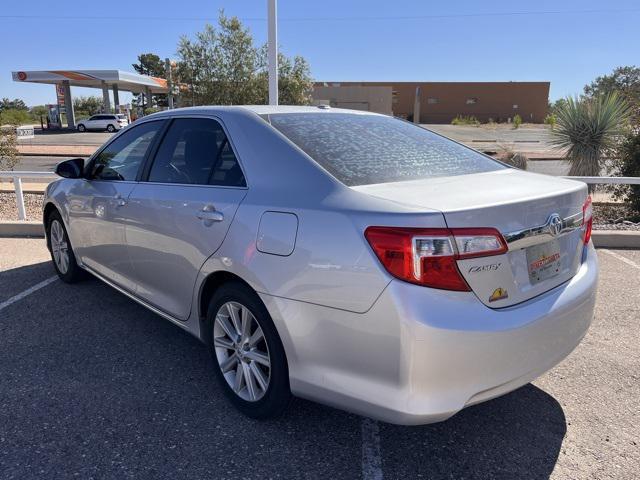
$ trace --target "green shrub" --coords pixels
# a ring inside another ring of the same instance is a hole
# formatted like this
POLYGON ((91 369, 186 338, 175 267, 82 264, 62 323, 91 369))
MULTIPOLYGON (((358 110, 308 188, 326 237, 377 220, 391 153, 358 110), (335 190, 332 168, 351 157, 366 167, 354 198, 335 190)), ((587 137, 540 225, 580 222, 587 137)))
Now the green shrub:
MULTIPOLYGON (((640 131, 629 135, 618 150, 617 170, 621 176, 640 177, 640 131)), ((616 190, 616 197, 622 198, 635 213, 640 214, 640 185, 624 185, 616 190)))
POLYGON ((513 124, 515 129, 518 129, 522 124, 522 117, 518 114, 516 114, 513 118, 513 124))
POLYGON ((26 124, 33 124, 33 119, 27 110, 17 109, 5 109, 0 112, 0 125, 13 125, 18 126, 26 124))
POLYGON ((555 127, 557 120, 555 114, 551 113, 546 116, 544 120, 544 124, 548 125, 552 128, 555 127))
POLYGON ((457 115, 451 122, 452 125, 479 125, 480 123, 475 116, 467 116, 457 115))
POLYGON ((1 128, 0 126, 0 170, 12 170, 19 161, 19 154, 17 148, 17 141, 15 129, 14 127, 7 127, 1 128))

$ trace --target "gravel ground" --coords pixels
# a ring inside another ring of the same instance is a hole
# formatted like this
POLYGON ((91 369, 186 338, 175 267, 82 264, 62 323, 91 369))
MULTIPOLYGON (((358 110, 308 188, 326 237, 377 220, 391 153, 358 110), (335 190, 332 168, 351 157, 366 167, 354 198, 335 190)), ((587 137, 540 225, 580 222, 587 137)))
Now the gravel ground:
MULTIPOLYGON (((17 208, 16 203, 16 198, 14 193, 0 193, 0 220, 18 220, 17 208)), ((42 220, 42 207, 43 195, 39 194, 24 194, 25 207, 27 216, 27 220, 34 221, 42 220)))
POLYGON ((594 214, 594 223, 593 228, 597 230, 620 230, 635 231, 640 230, 640 215, 629 210, 627 206, 623 204, 605 203, 600 204, 594 204, 593 208, 594 214))
MULTIPOLYGON (((594 229, 599 230, 615 230, 640 231, 640 215, 632 213, 624 204, 603 203, 601 204, 594 204, 594 229)), ((18 220, 15 198, 15 194, 11 193, 0 193, 0 220, 18 220)), ((36 221, 41 219, 42 211, 42 203, 43 195, 35 194, 24 194, 25 204, 28 220, 36 221)))

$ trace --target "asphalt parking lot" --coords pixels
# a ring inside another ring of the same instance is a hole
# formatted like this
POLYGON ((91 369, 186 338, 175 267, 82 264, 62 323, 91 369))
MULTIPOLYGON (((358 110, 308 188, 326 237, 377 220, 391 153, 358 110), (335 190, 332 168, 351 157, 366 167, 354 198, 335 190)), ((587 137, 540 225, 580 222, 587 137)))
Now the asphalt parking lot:
POLYGON ((594 479, 634 479, 640 476, 640 251, 599 251, 601 271, 596 317, 588 335, 568 359, 538 380, 506 396, 465 410, 444 423, 415 427, 401 427, 378 422, 302 400, 295 400, 283 418, 264 422, 249 421, 230 406, 216 386, 206 350, 197 340, 95 279, 71 286, 56 280, 43 240, 0 239, 0 479, 60 478, 340 478, 411 479, 415 478, 594 479))

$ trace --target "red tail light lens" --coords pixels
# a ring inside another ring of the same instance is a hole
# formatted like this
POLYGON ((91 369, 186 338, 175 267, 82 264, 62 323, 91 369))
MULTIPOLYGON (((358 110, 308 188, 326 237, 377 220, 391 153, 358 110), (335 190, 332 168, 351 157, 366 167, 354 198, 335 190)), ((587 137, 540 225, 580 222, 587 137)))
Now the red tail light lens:
POLYGON ((368 227, 365 232, 365 236, 382 264, 390 274, 405 281, 434 288, 459 291, 471 291, 457 267, 456 260, 501 254, 507 252, 507 246, 502 236, 496 229, 488 228, 448 229, 433 229, 390 227, 368 227))
POLYGON ((583 212, 583 220, 582 224, 583 234, 583 240, 585 245, 588 244, 591 237, 593 221, 592 198, 588 196, 582 208, 583 212))

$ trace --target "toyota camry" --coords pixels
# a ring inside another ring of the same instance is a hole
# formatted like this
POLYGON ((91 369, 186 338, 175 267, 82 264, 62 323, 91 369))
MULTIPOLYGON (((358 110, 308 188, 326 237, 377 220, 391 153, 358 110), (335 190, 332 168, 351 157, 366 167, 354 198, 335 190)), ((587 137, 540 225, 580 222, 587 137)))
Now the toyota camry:
POLYGON ((59 164, 56 171, 62 178, 47 187, 43 211, 47 244, 59 277, 70 284, 84 278, 87 272, 203 341, 212 354, 212 371, 229 400, 250 417, 265 418, 282 413, 292 394, 393 423, 418 424, 444 420, 467 406, 502 395, 531 381, 564 359, 584 337, 593 316, 598 266, 591 238, 592 212, 586 184, 518 170, 419 126, 383 115, 323 107, 236 106, 177 109, 148 116, 123 129, 85 161, 76 158, 59 164))

